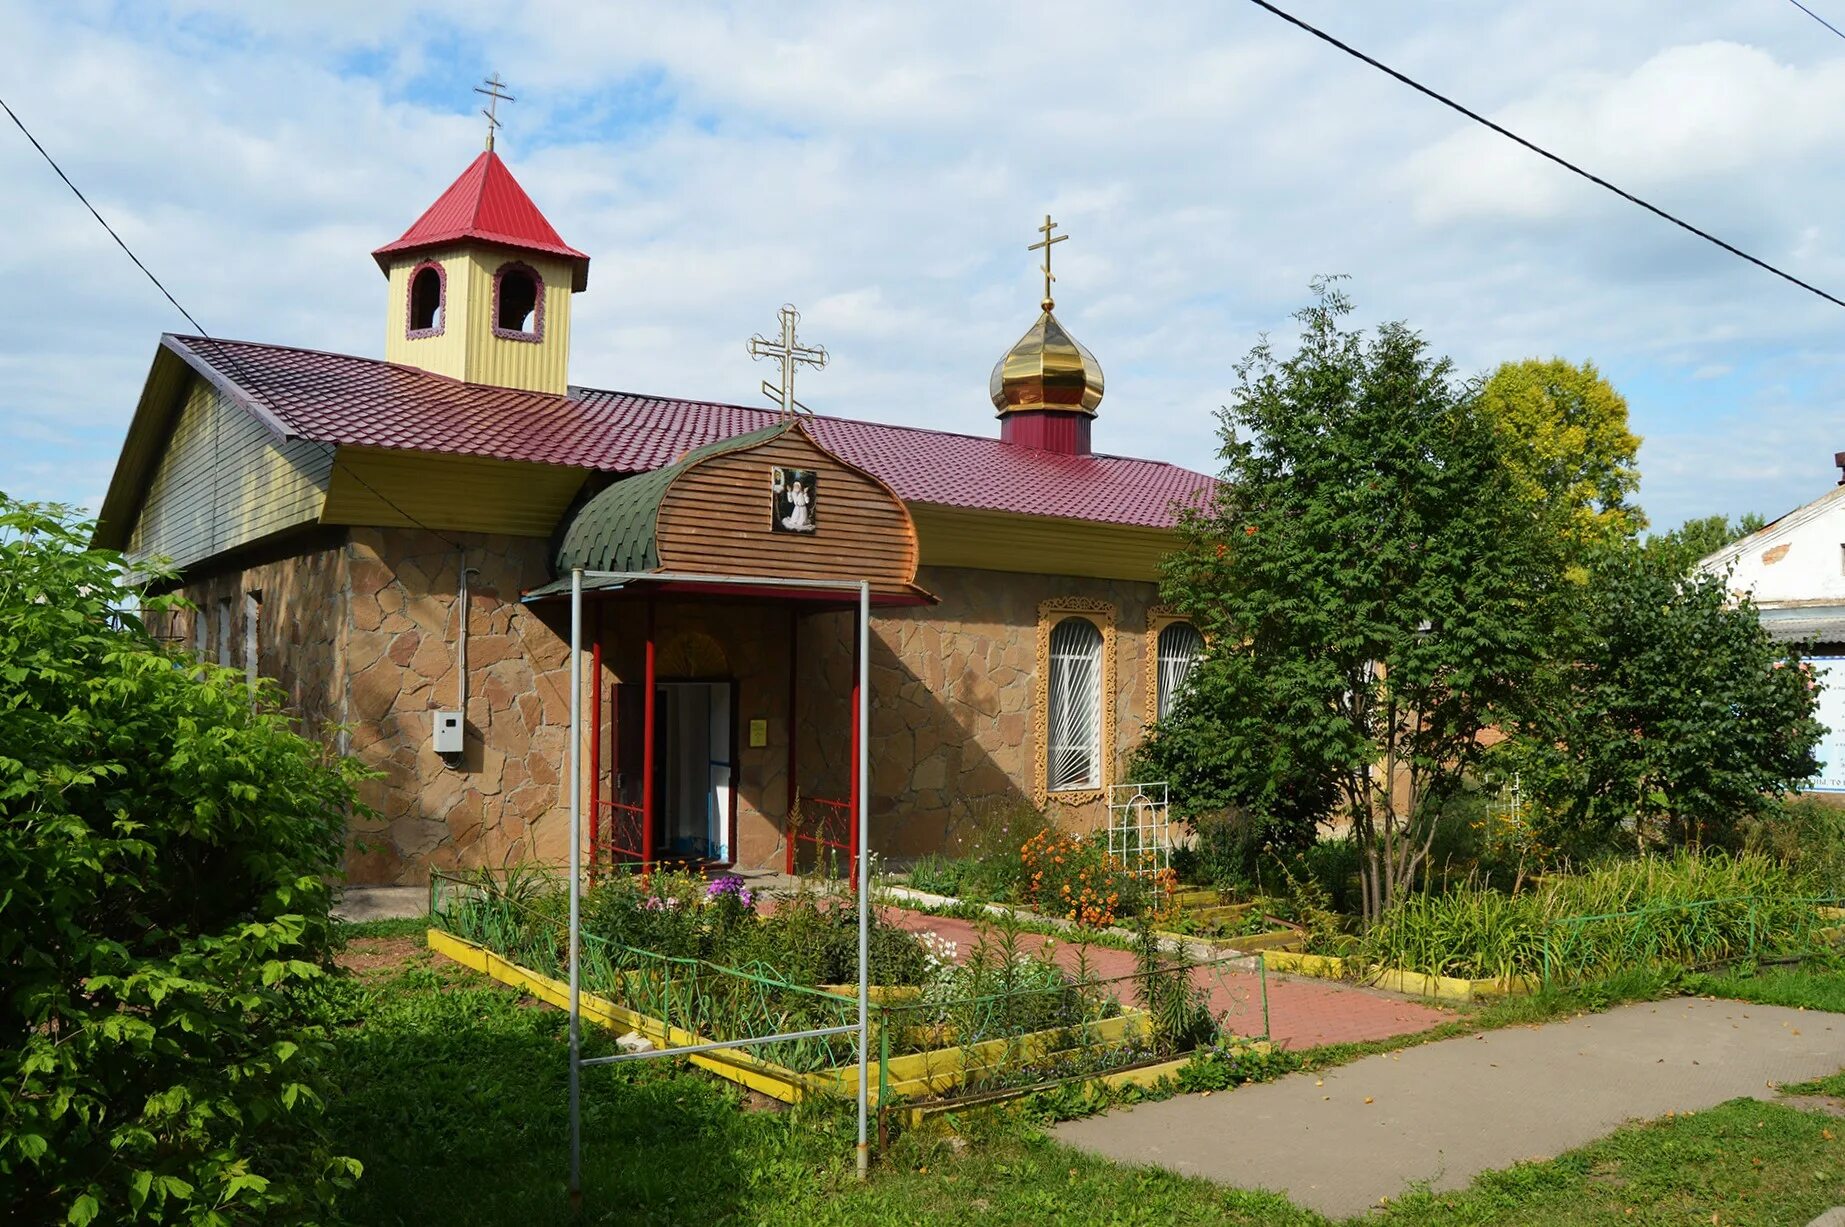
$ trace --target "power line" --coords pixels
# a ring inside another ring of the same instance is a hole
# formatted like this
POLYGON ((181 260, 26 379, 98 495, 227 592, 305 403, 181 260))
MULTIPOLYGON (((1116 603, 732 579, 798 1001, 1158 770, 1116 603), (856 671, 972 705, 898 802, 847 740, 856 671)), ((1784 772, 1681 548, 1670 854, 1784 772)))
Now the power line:
MULTIPOLYGON (((188 311, 135 253, 76 185, 7 103, 0 97, 0 106, 44 160, 134 264, 203 338, 236 367, 252 394, 260 396, 257 383, 229 347, 233 343, 217 339, 188 311)), ((464 549, 459 543, 422 522, 375 487, 349 465, 338 458, 336 445, 304 438, 303 441, 325 448, 329 462, 344 471, 368 491, 412 524, 458 550, 464 549)))
POLYGON ((1249 0, 1255 5, 1521 146, 1672 224, 1760 268, 1837 306, 1845 307, 1845 300, 1771 264, 1631 193, 1525 138, 1271 3, 1267 0, 1249 0))
POLYGON ((1809 8, 1798 0, 1788 0, 1798 9, 1836 35, 1845 40, 1845 32, 1809 8))

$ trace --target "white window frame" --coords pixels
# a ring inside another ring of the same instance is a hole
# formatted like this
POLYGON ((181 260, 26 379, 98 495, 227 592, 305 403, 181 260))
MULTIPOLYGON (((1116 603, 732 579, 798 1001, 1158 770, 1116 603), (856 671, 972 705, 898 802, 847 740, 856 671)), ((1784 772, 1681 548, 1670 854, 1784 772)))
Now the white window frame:
POLYGON ((254 686, 257 682, 260 659, 261 592, 245 591, 243 598, 243 661, 247 684, 254 686))
POLYGON ((220 667, 229 668, 232 664, 232 630, 231 601, 229 597, 218 598, 216 605, 216 644, 217 662, 220 667))
POLYGON ((1203 653, 1205 644, 1202 633, 1187 619, 1174 619, 1159 627, 1155 634, 1154 667, 1156 671, 1154 715, 1155 719, 1165 719, 1203 653), (1167 638, 1179 631, 1188 637, 1181 653, 1176 643, 1169 643, 1167 638))
POLYGON ((1047 674, 1047 763, 1046 788, 1050 793, 1079 792, 1101 788, 1102 779, 1104 686, 1103 681, 1105 642, 1101 630, 1088 618, 1074 612, 1053 623, 1049 635, 1049 666, 1047 674))

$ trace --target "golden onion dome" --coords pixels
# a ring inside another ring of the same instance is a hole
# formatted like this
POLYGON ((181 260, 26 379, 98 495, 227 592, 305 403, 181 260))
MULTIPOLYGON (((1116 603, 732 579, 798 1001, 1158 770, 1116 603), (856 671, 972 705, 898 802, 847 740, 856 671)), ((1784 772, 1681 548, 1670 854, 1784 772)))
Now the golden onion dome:
POLYGON ((990 379, 990 396, 1000 414, 1041 409, 1075 411, 1093 416, 1104 394, 1104 375, 1094 355, 1066 331, 1051 311, 1053 304, 1047 296, 1039 319, 994 367, 990 379))

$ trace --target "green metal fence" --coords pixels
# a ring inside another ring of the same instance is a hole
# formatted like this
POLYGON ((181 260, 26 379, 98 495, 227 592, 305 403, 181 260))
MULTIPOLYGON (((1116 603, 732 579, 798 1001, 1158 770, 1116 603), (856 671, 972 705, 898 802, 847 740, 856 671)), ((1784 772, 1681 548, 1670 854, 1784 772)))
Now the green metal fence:
MULTIPOLYGON (((991 943, 923 985, 876 988, 871 1022, 881 1104, 892 1096, 1031 1085, 1075 1075, 1101 1073, 1180 1052, 1228 1012, 1261 1027, 1242 1039, 1266 1039, 1269 1029, 1266 975, 1260 957, 1233 956, 1197 963, 1163 957, 1126 974, 1100 976, 1077 954, 1075 967, 1048 972, 1046 960, 1026 952, 1017 931, 996 934, 991 943)), ((738 1041, 856 1023, 856 997, 798 982, 762 962, 737 968, 630 946, 587 931, 581 934, 580 971, 582 990, 659 1023, 708 1040, 738 1041)), ((560 979, 567 973, 567 929, 557 877, 547 871, 524 870, 505 875, 433 873, 430 912, 433 925, 539 975, 560 979)), ((795 1073, 834 1077, 855 1062, 854 1036, 843 1035, 768 1042, 751 1054, 795 1073)))

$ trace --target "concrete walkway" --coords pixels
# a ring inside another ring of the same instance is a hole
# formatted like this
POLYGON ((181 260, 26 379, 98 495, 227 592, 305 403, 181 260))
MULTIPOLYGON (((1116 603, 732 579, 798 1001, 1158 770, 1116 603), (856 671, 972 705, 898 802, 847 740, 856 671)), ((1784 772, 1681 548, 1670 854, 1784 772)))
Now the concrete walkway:
MULTIPOLYGON (((1353 985, 1268 974, 1269 1037, 1280 1045, 1297 1050, 1333 1043, 1370 1041, 1426 1030, 1452 1019, 1455 1015, 1423 1003, 1353 985)), ((1210 1007, 1232 1033, 1243 1035, 1263 1035, 1262 980, 1251 958, 1237 955, 1193 971, 1194 981, 1209 994, 1210 1007)), ((890 907, 882 913, 889 922, 914 932, 931 932, 958 945, 957 961, 965 961, 980 937, 980 928, 972 922, 890 907)), ((1135 970, 1135 954, 1110 947, 1089 946, 1085 952, 1093 974, 1105 980, 1131 976, 1135 970)), ((1050 939, 1037 934, 1022 934, 1021 945, 1032 953, 1054 940, 1054 959, 1068 970, 1078 963, 1080 943, 1068 938, 1050 939)), ((1126 1000, 1125 985, 1112 991, 1126 1000)))
POLYGON ((1569 1021, 1483 1033, 1367 1058, 1319 1075, 1303 1074, 1208 1097, 1189 1095, 1055 1127, 1058 1139, 1116 1161, 1152 1164, 1246 1188, 1276 1189, 1300 1204, 1336 1218, 1356 1214, 1425 1180, 1436 1190, 1462 1189, 1481 1173, 1583 1146, 1629 1121, 1706 1108, 1737 1097, 1773 1098, 1775 1085, 1837 1073, 1845 1064, 1845 1015, 1723 1001, 1675 1000, 1631 1005, 1569 1021))

